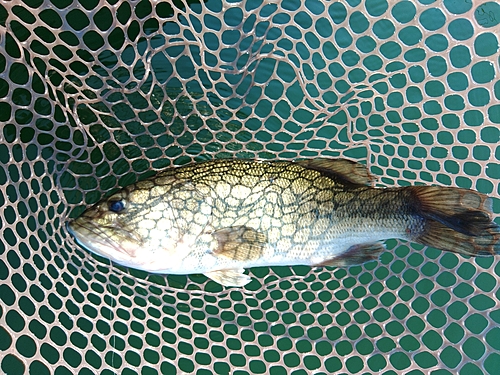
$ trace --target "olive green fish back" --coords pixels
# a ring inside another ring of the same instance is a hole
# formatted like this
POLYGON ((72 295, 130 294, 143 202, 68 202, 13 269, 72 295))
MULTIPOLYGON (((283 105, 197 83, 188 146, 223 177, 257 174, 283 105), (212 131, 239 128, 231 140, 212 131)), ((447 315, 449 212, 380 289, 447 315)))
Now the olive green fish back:
MULTIPOLYGON (((500 362, 499 260, 492 257, 471 259, 391 239, 380 260, 349 268, 274 267, 249 270, 254 280, 243 289, 225 289, 201 275, 165 277, 118 267, 77 247, 65 229, 65 221, 116 190, 165 168, 218 157, 273 159, 347 157, 367 164, 377 186, 432 184, 472 188, 492 196, 495 215, 499 213, 500 150, 499 61, 500 5, 494 1, 285 0, 281 1, 185 0, 25 0, 0 2, 0 372, 11 374, 263 374, 392 373, 494 374, 500 362)), ((371 180, 355 171, 354 179, 371 180)))

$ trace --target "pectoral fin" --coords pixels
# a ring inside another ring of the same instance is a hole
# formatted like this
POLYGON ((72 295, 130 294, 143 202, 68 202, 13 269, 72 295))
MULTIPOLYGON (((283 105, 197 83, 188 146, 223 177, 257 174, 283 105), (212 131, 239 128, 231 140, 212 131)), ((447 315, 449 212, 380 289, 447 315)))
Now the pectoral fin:
POLYGON ((385 249, 381 243, 374 243, 370 244, 361 244, 352 246, 345 252, 334 258, 326 260, 316 265, 321 267, 326 266, 332 266, 343 267, 362 264, 369 261, 376 260, 385 249))
POLYGON ((230 269, 226 270, 222 270, 207 272, 204 275, 220 284, 224 286, 232 286, 241 287, 247 284, 251 281, 251 277, 245 274, 244 273, 244 269, 230 269))
POLYGON ((252 228, 244 226, 236 226, 221 229, 214 231, 212 234, 216 239, 218 243, 217 249, 213 253, 217 256, 222 256, 237 261, 246 261, 259 259, 263 254, 264 247, 267 242, 267 239, 265 235, 252 228))

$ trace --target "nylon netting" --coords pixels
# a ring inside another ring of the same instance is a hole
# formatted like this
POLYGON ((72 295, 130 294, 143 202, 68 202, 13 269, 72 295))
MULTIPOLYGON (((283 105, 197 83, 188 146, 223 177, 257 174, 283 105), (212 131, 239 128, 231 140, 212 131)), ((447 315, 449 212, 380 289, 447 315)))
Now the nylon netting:
POLYGON ((367 164, 381 186, 428 183, 473 188, 494 197, 494 212, 499 214, 500 161, 499 3, 463 0, 227 1, 17 0, 0 3, 0 161, 0 369, 7 374, 172 374, 177 373, 216 374, 436 373, 495 374, 500 366, 500 264, 495 257, 472 259, 390 239, 380 260, 349 268, 272 267, 249 270, 254 279, 245 289, 225 289, 201 276, 156 276, 114 265, 77 247, 63 226, 68 217, 73 217, 111 191, 169 166, 216 157, 275 158, 347 157, 367 164))

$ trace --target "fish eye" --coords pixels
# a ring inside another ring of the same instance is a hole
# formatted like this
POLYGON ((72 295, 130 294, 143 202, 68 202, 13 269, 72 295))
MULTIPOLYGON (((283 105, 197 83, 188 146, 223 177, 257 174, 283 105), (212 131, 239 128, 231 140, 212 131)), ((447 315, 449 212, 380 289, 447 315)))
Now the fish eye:
POLYGON ((118 213, 122 212, 125 208, 125 202, 121 200, 112 200, 108 202, 108 206, 109 210, 113 212, 118 213))

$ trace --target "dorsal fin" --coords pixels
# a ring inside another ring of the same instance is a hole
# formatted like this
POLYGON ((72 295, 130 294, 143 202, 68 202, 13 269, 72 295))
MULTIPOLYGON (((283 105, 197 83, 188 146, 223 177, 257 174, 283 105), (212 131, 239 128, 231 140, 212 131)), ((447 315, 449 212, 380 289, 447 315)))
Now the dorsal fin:
POLYGON ((364 185, 370 185, 373 178, 365 165, 346 159, 335 159, 318 158, 314 159, 308 159, 296 161, 296 163, 306 168, 315 170, 338 177, 353 184, 364 185))

